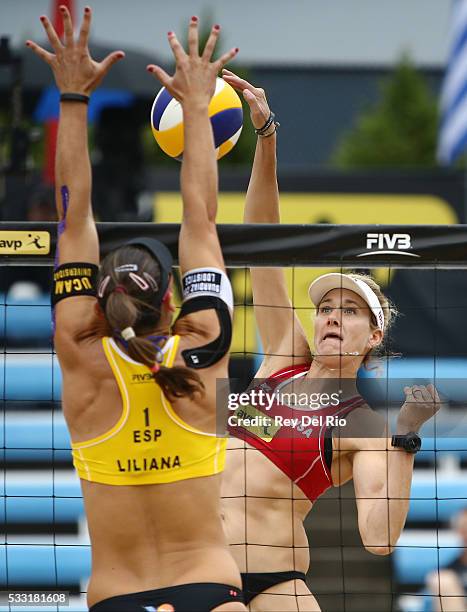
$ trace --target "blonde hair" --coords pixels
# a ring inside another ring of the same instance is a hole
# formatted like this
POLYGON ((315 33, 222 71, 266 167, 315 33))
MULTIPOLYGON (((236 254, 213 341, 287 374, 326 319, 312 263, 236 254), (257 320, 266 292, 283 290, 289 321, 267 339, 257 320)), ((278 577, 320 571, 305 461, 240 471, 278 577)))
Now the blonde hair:
MULTIPOLYGON (((387 354, 387 347, 388 331, 393 325, 395 320, 399 314, 395 306, 383 292, 377 282, 371 276, 364 274, 351 272, 345 275, 348 277, 365 282, 376 295, 383 311, 384 315, 384 325, 382 342, 376 347, 368 352, 363 360, 363 364, 368 367, 369 362, 372 358, 387 354)), ((370 323, 372 331, 379 329, 374 315, 370 310, 370 323)))

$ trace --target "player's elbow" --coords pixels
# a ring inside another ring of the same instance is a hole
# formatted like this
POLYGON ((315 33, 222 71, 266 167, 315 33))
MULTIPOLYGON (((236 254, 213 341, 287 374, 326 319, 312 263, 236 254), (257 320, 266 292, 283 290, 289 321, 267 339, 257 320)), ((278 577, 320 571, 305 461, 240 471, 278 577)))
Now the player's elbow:
POLYGON ((374 555, 382 556, 386 556, 390 554, 394 551, 395 546, 384 545, 364 544, 365 549, 369 552, 374 555))
POLYGON ((364 530, 360 529, 360 534, 364 548, 371 554, 379 556, 386 556, 392 553, 395 547, 396 542, 389 538, 387 533, 383 534, 374 529, 368 530, 364 530))
POLYGON ((207 233, 212 233, 216 232, 216 212, 211 210, 199 207, 199 209, 184 211, 183 222, 186 228, 189 228, 195 231, 201 231, 207 233))

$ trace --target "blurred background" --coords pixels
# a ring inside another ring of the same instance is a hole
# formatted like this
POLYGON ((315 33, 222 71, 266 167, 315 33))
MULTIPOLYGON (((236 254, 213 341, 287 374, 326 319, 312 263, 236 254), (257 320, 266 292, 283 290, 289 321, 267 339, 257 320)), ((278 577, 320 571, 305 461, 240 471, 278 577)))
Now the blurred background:
MULTIPOLYGON (((95 0, 90 51, 99 60, 116 48, 127 53, 93 96, 90 108, 90 145, 93 168, 93 203, 97 221, 120 222, 180 222, 179 164, 158 150, 150 129, 149 112, 159 86, 144 69, 149 62, 172 68, 166 32, 173 29, 183 39, 189 16, 196 14, 207 31, 214 22, 223 26, 220 51, 237 45, 241 52, 230 68, 264 90, 280 124, 278 142, 278 167, 283 223, 450 225, 467 222, 466 159, 463 152, 467 131, 462 104, 467 88, 467 68, 458 69, 453 102, 440 102, 446 67, 463 49, 465 31, 457 24, 458 48, 449 41, 454 16, 467 18, 466 1, 434 0, 295 0, 254 3, 243 0, 178 0, 170 3, 160 0, 95 0), (437 153, 441 131, 449 125, 450 111, 458 111, 447 147, 437 153)), ((51 344, 49 294, 50 268, 0 265, 0 334, 3 350, 0 377, 3 413, 0 440, 3 449, 0 512, 5 533, 0 558, 0 582, 16 587, 67 588, 74 594, 74 610, 82 609, 90 560, 79 485, 71 469, 68 435, 60 412, 60 375, 51 344)), ((458 428, 455 435, 431 436, 417 459, 409 520, 397 551, 390 557, 373 557, 362 549, 357 529, 352 485, 326 495, 308 517, 312 557, 309 580, 324 612, 398 610, 410 612, 440 609, 427 579, 431 572, 460 560, 454 572, 467 588, 465 538, 450 523, 467 505, 467 433, 458 428)), ((23 46, 27 37, 45 45, 39 16, 45 12, 54 22, 58 3, 51 0, 1 0, 0 13, 0 221, 55 221, 53 166, 59 102, 49 68, 23 46)), ((383 268, 370 271, 402 313, 392 333, 391 350, 400 354, 394 377, 467 380, 467 273, 463 270, 399 270, 383 268)), ((256 139, 245 108, 244 130, 234 150, 220 161, 219 223, 240 223, 256 139)), ((234 268, 230 271, 236 302, 232 374, 251 378, 262 355, 252 311, 249 274, 234 268)), ((313 331, 306 291, 311 280, 330 269, 296 268, 287 271, 293 302, 311 339, 313 331)), ((446 411, 445 430, 466 413, 459 405, 446 411)), ((86 2, 67 0, 77 22, 86 2)))

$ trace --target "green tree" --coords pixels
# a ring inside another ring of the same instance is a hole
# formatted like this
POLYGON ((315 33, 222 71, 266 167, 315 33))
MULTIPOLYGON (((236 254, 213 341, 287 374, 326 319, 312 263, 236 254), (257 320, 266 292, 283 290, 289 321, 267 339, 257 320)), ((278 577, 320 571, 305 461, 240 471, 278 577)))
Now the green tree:
POLYGON ((407 55, 403 55, 390 79, 380 85, 382 97, 376 106, 363 114, 358 118, 355 126, 343 137, 333 157, 334 163, 340 168, 385 167, 431 167, 436 165, 436 145, 438 125, 437 99, 430 90, 421 74, 417 71, 407 55))

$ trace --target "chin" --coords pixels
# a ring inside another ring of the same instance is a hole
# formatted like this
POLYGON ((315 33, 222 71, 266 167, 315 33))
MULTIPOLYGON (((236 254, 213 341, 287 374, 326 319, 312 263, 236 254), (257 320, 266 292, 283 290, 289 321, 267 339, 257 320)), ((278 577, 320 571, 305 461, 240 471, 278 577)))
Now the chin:
POLYGON ((345 355, 337 352, 334 354, 327 354, 325 355, 315 354, 315 358, 318 362, 324 366, 329 369, 336 370, 347 366, 353 361, 355 361, 356 357, 355 355, 345 355))
POLYGON ((315 357, 318 362, 330 368, 338 368, 340 364, 342 364, 343 357, 341 356, 340 351, 332 354, 328 353, 323 355, 319 354, 315 354, 315 357))

